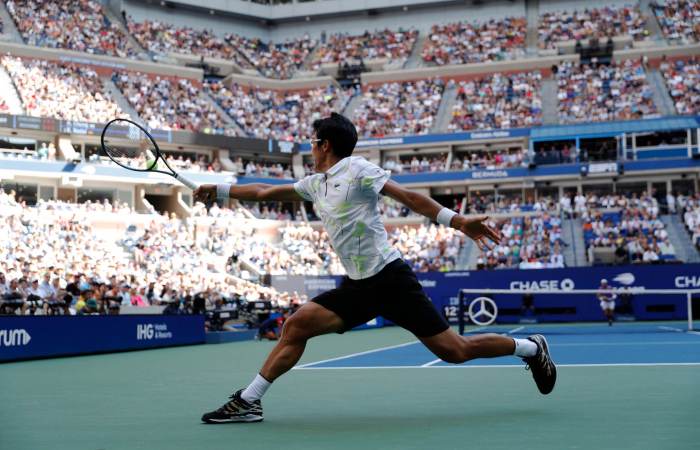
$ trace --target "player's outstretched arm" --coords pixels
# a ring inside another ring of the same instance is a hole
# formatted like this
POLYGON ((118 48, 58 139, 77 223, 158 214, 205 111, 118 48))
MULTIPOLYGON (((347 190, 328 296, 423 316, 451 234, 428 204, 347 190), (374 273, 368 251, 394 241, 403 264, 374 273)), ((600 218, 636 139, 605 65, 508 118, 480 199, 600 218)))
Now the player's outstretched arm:
MULTIPOLYGON (((404 188, 394 181, 388 180, 384 186, 381 193, 390 197, 406 206, 413 211, 429 218, 434 221, 442 222, 438 217, 441 213, 444 207, 428 196, 404 188)), ((490 247, 490 242, 498 243, 501 239, 500 232, 487 224, 488 217, 484 216, 469 218, 458 214, 450 213, 455 215, 449 221, 449 226, 462 232, 476 242, 479 247, 483 249, 490 247)))
MULTIPOLYGON (((243 185, 231 185, 228 188, 228 198, 249 201, 302 201, 303 199, 294 189, 293 184, 275 185, 260 183, 252 183, 243 185)), ((205 184, 198 187, 194 192, 194 200, 209 204, 217 199, 217 191, 218 185, 205 184)), ((225 198, 226 192, 219 192, 218 196, 225 198)))

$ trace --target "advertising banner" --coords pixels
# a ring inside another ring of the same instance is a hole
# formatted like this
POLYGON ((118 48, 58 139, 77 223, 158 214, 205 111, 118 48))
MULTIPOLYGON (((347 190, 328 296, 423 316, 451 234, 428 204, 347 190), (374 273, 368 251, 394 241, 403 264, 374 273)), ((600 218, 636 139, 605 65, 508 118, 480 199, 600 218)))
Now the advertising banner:
POLYGON ((0 362, 6 361, 67 355, 87 354, 205 343, 204 316, 129 315, 127 316, 0 316, 0 362))
MULTIPOLYGON (((429 272, 416 274, 420 283, 439 311, 452 320, 456 320, 458 308, 458 294, 461 289, 499 289, 532 290, 538 292, 557 290, 570 291, 577 289, 597 289, 602 279, 606 279, 612 289, 678 289, 678 295, 635 295, 630 299, 629 314, 638 320, 687 320, 687 299, 684 289, 700 289, 700 264, 669 264, 658 265, 582 267, 541 270, 524 270, 512 269, 481 271, 429 272)), ((543 321, 595 321, 604 319, 597 298, 592 294, 574 294, 540 295, 534 294, 534 303, 537 319, 543 321)), ((520 317, 523 300, 522 294, 501 294, 493 296, 499 308, 499 322, 515 321, 520 317)), ((297 284, 290 280, 286 287, 306 293, 310 298, 338 283, 338 277, 299 277, 297 284), (306 291, 304 286, 313 286, 318 289, 306 291)))

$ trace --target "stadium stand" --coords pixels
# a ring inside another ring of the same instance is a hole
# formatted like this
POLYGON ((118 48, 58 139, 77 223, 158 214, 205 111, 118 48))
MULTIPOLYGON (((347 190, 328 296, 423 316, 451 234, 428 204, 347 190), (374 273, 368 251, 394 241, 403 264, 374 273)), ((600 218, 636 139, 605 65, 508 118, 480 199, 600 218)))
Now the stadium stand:
POLYGON ((645 27, 646 19, 641 13, 638 6, 630 7, 613 7, 589 8, 582 10, 546 12, 540 16, 538 28, 539 46, 544 49, 554 48, 558 42, 568 40, 577 41, 592 38, 596 38, 601 40, 620 35, 629 35, 635 40, 641 40, 647 37, 648 33, 645 27))
POLYGON ((608 65, 592 63, 588 64, 563 63, 557 66, 558 97, 559 101, 558 108, 559 119, 563 123, 590 121, 594 122, 616 120, 627 120, 657 116, 658 112, 653 100, 653 93, 648 83, 642 63, 638 61, 627 60, 621 63, 612 63, 608 65))
POLYGON ((407 134, 427 134, 432 129, 445 86, 444 80, 439 79, 422 80, 397 83, 387 83, 377 86, 368 86, 362 95, 361 103, 354 112, 354 120, 360 136, 369 137, 376 137, 407 134))
POLYGON ((660 211, 658 200, 644 192, 639 197, 635 194, 628 196, 619 195, 613 196, 604 196, 588 195, 585 200, 576 199, 576 211, 583 219, 584 238, 589 251, 590 262, 596 263, 595 249, 603 247, 614 250, 614 262, 618 264, 627 262, 636 263, 653 263, 675 260, 675 252, 664 224, 659 217, 660 211))
POLYGON ((89 67, 66 63, 56 63, 39 60, 24 60, 7 56, 0 58, 0 63, 12 78, 27 114, 31 116, 95 122, 106 122, 116 117, 128 117, 104 90, 104 86, 97 73, 89 67))
POLYGON ((666 38, 672 42, 684 43, 691 43, 700 41, 700 3, 693 0, 664 0, 660 1, 653 1, 650 3, 666 38))
POLYGON ((696 193, 693 197, 688 197, 678 196, 678 209, 688 232, 691 235, 692 243, 700 250, 700 198, 696 193))
POLYGON ((506 75, 498 73, 467 81, 458 82, 457 101, 453 106, 451 122, 447 128, 451 131, 477 129, 508 128, 534 126, 542 123, 542 104, 540 96, 542 76, 540 72, 523 73, 506 75))
POLYGON ((214 108, 202 95, 202 91, 189 80, 185 79, 170 79, 158 77, 151 77, 146 74, 120 71, 114 73, 113 80, 130 104, 138 113, 141 118, 152 128, 195 131, 213 134, 220 134, 235 135, 235 130, 224 123, 214 108))
POLYGON ((322 64, 334 64, 357 61, 380 59, 385 59, 389 62, 403 64, 410 54, 416 41, 418 34, 418 30, 400 30, 396 31, 385 29, 371 32, 367 31, 360 35, 352 35, 340 33, 331 34, 325 44, 321 46, 314 52, 310 66, 315 69, 319 69, 322 64))
POLYGON ((671 62, 664 60, 660 66, 660 70, 665 79, 668 90, 674 102, 675 109, 678 114, 696 114, 700 113, 700 63, 697 57, 693 57, 688 59, 679 59, 671 62))
POLYGON ((389 233, 389 242, 402 253, 404 259, 417 272, 437 271, 448 271, 456 269, 457 257, 465 242, 465 237, 453 229, 433 225, 427 226, 421 225, 417 227, 407 226, 394 228, 389 233))
POLYGON ((127 22, 129 31, 143 48, 150 52, 163 55, 170 53, 180 53, 234 60, 238 64, 244 63, 243 67, 250 67, 230 44, 223 39, 217 37, 210 30, 197 30, 186 27, 179 27, 159 21, 146 20, 142 22, 136 22, 129 16, 127 22))
POLYGON ((525 165, 527 157, 525 149, 514 149, 508 151, 504 150, 500 151, 472 151, 465 153, 461 156, 458 154, 452 159, 451 170, 465 170, 480 169, 491 170, 518 167, 525 165))
MULTIPOLYGON (((481 253, 476 264, 476 269, 495 269, 516 267, 523 269, 561 268, 565 266, 562 248, 565 244, 562 239, 561 220, 557 215, 546 212, 542 214, 522 215, 506 219, 500 223, 493 222, 493 225, 498 227, 504 237, 501 243, 497 245, 492 249, 481 253)), ((511 203, 511 211, 515 210, 518 206, 511 203)))
POLYGON ((233 161, 235 167, 234 172, 242 176, 269 177, 291 179, 293 178, 289 164, 265 162, 256 161, 248 159, 244 160, 243 158, 239 157, 233 161))
MULTIPOLYGON (((174 217, 152 216, 142 233, 128 228, 123 236, 112 239, 90 221, 95 215, 128 217, 134 212, 125 204, 97 203, 72 204, 58 201, 39 202, 35 207, 28 207, 16 201, 13 192, 0 191, 0 204, 3 208, 2 222, 10 237, 0 248, 0 272, 7 281, 4 299, 22 300, 15 314, 74 314, 111 313, 121 305, 143 306, 184 301, 202 294, 211 305, 222 297, 238 296, 250 300, 275 298, 280 304, 302 301, 299 297, 234 276, 211 270, 214 259, 220 259, 232 251, 251 252, 256 245, 267 246, 252 233, 231 228, 231 218, 240 217, 234 210, 224 213, 213 207, 209 215, 214 219, 201 242, 193 239, 192 224, 174 217), (74 248, 84 249, 75 253, 74 248)), ((228 267, 235 273, 242 274, 239 269, 228 267)))
POLYGON ((300 38, 290 38, 280 43, 264 42, 260 39, 250 39, 234 34, 227 34, 225 40, 233 47, 239 50, 252 65, 265 77, 277 79, 291 79, 295 72, 304 66, 307 59, 317 45, 317 41, 306 35, 300 38))
POLYGON ((344 91, 331 84, 327 87, 298 91, 282 91, 258 88, 245 88, 235 83, 228 87, 219 82, 210 82, 205 85, 205 89, 236 123, 252 137, 303 141, 310 136, 312 122, 318 118, 327 116, 333 111, 342 111, 348 96, 344 91))
POLYGON ((56 1, 34 0, 6 0, 6 6, 24 40, 27 44, 45 47, 62 48, 84 52, 122 57, 134 56, 136 52, 128 43, 127 37, 117 25, 110 22, 103 12, 103 7, 99 2, 91 0, 62 0, 56 1))
POLYGON ((509 17, 501 20, 493 19, 480 23, 457 22, 444 25, 435 25, 431 28, 429 36, 421 53, 423 61, 430 65, 444 65, 477 63, 489 61, 496 61, 521 57, 525 55, 525 40, 527 28, 526 18, 509 17))

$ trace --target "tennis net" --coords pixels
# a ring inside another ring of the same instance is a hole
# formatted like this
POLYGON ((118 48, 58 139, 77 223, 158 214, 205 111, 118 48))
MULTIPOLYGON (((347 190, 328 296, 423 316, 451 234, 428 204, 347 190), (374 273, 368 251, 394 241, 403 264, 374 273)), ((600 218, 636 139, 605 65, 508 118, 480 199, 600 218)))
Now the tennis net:
POLYGON ((700 290, 675 290, 623 288, 619 289, 535 290, 486 289, 461 289, 458 294, 458 308, 457 317, 460 333, 496 332, 517 335, 527 335, 537 333, 560 334, 595 334, 676 333, 696 330, 694 324, 700 314, 700 290), (609 326, 600 297, 612 302, 613 312, 613 322, 609 326))

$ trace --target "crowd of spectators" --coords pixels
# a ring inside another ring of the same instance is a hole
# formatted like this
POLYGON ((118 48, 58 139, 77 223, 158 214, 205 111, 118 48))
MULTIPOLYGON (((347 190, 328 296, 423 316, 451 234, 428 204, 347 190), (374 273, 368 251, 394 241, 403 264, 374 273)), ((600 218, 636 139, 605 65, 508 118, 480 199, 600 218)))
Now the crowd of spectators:
POLYGON ((526 164, 526 160, 527 151, 524 149, 509 149, 496 151, 478 150, 472 151, 462 154, 457 154, 453 157, 450 170, 454 171, 479 170, 491 170, 521 167, 526 164))
POLYGON ((557 42, 569 40, 578 41, 593 38, 600 39, 623 35, 629 35, 635 40, 642 40, 648 36, 648 32, 645 27, 646 19, 637 6, 631 7, 627 6, 621 7, 608 6, 601 8, 587 8, 583 10, 547 12, 541 15, 539 19, 538 30, 539 44, 540 48, 555 48, 557 42))
POLYGON ((420 215, 412 211, 407 207, 401 203, 389 197, 385 196, 380 196, 380 199, 378 205, 380 213, 386 218, 420 217, 420 215))
POLYGON ((152 77, 146 74, 124 71, 113 74, 113 80, 124 96, 150 128, 195 131, 212 134, 222 134, 232 135, 236 132, 225 123, 213 106, 203 95, 202 91, 191 81, 187 79, 173 79, 156 76, 152 77))
POLYGON ((502 214, 506 213, 531 212, 539 213, 548 212, 553 213, 558 210, 555 200, 548 196, 541 196, 536 199, 530 198, 523 202, 521 194, 509 195, 489 193, 473 192, 465 212, 472 214, 491 214, 498 213, 502 214))
POLYGON ((653 98, 653 92, 647 81, 644 67, 640 61, 626 60, 622 62, 612 62, 608 65, 594 63, 584 64, 565 62, 557 67, 556 79, 558 86, 558 114, 561 123, 640 119, 654 116, 658 114, 653 98))
POLYGON ((214 220, 204 233, 195 234, 193 221, 155 216, 141 233, 131 227, 120 237, 96 228, 90 221, 96 212, 114 214, 124 218, 133 213, 127 205, 107 202, 99 203, 72 204, 55 201, 41 201, 32 208, 16 201, 13 192, 0 191, 0 220, 7 237, 0 243, 0 301, 4 314, 95 314, 118 313, 120 307, 133 306, 166 305, 172 313, 190 309, 194 297, 203 297, 208 307, 213 308, 224 299, 236 297, 251 301, 262 299, 274 300, 281 304, 297 303, 305 299, 295 294, 283 293, 239 277, 240 264, 229 257, 231 251, 243 254, 268 244, 251 232, 234 227, 233 215, 212 208, 214 220))
POLYGON ((252 39, 233 34, 227 34, 225 38, 231 47, 235 48, 245 56, 250 63, 264 76, 269 78, 282 79, 292 78, 295 72, 303 67, 307 59, 318 43, 307 34, 299 38, 289 38, 285 41, 280 43, 265 42, 260 39, 252 39))
POLYGON ((691 237, 692 242, 699 251, 700 249, 700 195, 696 194, 691 196, 687 196, 679 195, 675 200, 673 206, 673 210, 669 207, 672 213, 679 212, 685 225, 687 230, 691 237))
POLYGON ((524 73, 508 74, 495 73, 484 77, 465 81, 460 81, 458 85, 457 100, 453 106, 451 122, 447 128, 451 131, 455 131, 475 129, 492 129, 526 127, 542 124, 542 101, 540 97, 542 74, 537 71, 524 73))
POLYGON ((111 22, 104 14, 102 4, 97 0, 6 0, 6 7, 26 43, 30 45, 55 48, 63 48, 83 52, 122 57, 132 56, 137 52, 129 45, 127 36, 117 24, 111 22))
POLYGON ((70 63, 56 63, 43 60, 25 60, 10 56, 2 56, 0 62, 13 80, 27 115, 88 122, 103 123, 120 116, 127 117, 112 98, 104 90, 103 84, 98 74, 91 68, 70 63))
POLYGON ((286 203, 277 201, 269 201, 267 202, 242 202, 242 204, 255 218, 268 220, 287 221, 292 221, 301 222, 303 218, 299 209, 293 214, 288 207, 290 203, 286 203))
POLYGON ((143 48, 150 52, 163 55, 170 53, 179 53, 233 60, 237 62, 241 58, 236 49, 224 40, 218 37, 210 30, 199 30, 187 27, 180 27, 157 20, 145 20, 141 22, 135 22, 132 18, 127 17, 127 26, 130 33, 143 48))
MULTIPOLYGON (((664 59, 660 65, 660 71, 665 78, 669 93, 673 99, 676 110, 678 114, 696 114, 700 113, 700 61, 696 56, 688 59, 681 59, 671 62, 664 59)), ((700 22, 700 15, 698 19, 700 22)))
POLYGON ((534 163, 539 165, 556 164, 564 164, 576 162, 579 157, 578 152, 574 143, 564 142, 562 143, 553 143, 546 145, 542 145, 535 150, 534 159, 534 163))
POLYGON ((522 269, 561 268, 565 267, 565 263, 561 248, 566 244, 562 241, 561 221, 560 216, 546 212, 507 218, 499 222, 491 221, 491 225, 499 229, 504 238, 490 250, 482 251, 477 260, 477 269, 491 269, 512 268, 516 267, 522 269))
POLYGON ((375 86, 368 86, 362 95, 361 102, 354 112, 354 121, 360 137, 377 137, 408 134, 426 134, 430 132, 434 124, 445 86, 445 84, 440 78, 414 81, 393 82, 375 86))
POLYGON ((166 153, 165 160, 172 168, 192 172, 222 172, 223 168, 219 159, 215 158, 210 161, 207 155, 197 155, 196 157, 174 153, 166 153))
POLYGON ((331 112, 342 111, 348 99, 348 94, 332 85, 322 88, 318 88, 301 91, 279 91, 253 87, 243 87, 234 83, 228 88, 220 82, 206 83, 205 88, 230 117, 251 137, 266 139, 270 138, 287 141, 300 141, 310 138, 313 120, 329 116, 331 112))
POLYGON ((241 176, 263 177, 282 178, 289 179, 293 178, 290 165, 288 164, 249 160, 245 160, 241 157, 237 157, 233 162, 235 167, 234 172, 241 176))
POLYGON ((391 62, 402 63, 408 58, 415 44, 419 31, 402 29, 395 31, 386 29, 372 32, 367 31, 361 35, 350 35, 346 33, 339 33, 330 35, 327 40, 318 47, 313 56, 311 67, 317 69, 324 63, 356 62, 364 60, 381 59, 386 59, 391 62))
POLYGON ((661 2, 653 1, 651 3, 652 7, 665 36, 670 40, 682 43, 692 43, 700 41, 700 3, 696 0, 662 0, 661 2))
POLYGON ((417 272, 438 271, 450 271, 457 269, 457 259, 466 239, 462 234, 451 228, 433 225, 408 226, 408 225, 389 230, 388 235, 390 244, 401 252, 404 260, 417 272))
POLYGON ((421 53, 422 58, 427 64, 443 65, 477 63, 513 59, 524 55, 527 26, 525 17, 510 17, 502 19, 491 19, 483 23, 456 22, 444 25, 433 25, 428 39, 421 53))
POLYGON ((408 173, 443 172, 446 170, 447 154, 439 154, 437 155, 402 155, 398 157, 387 157, 382 165, 384 169, 388 170, 395 174, 408 173))
MULTIPOLYGON (((583 219, 584 240, 589 250, 589 258, 593 261, 593 248, 610 248, 614 250, 614 263, 650 263, 675 259, 675 251, 670 241, 664 223, 659 219, 660 209, 658 200, 644 191, 641 195, 600 195, 590 194, 586 196, 579 194, 574 198, 574 212, 583 219)), ((569 205, 564 209, 570 209, 569 205)))
POLYGON ((265 77, 281 79, 291 78, 296 70, 302 67, 309 55, 317 45, 317 41, 306 35, 300 38, 292 38, 280 43, 266 42, 258 38, 247 38, 234 33, 228 33, 220 38, 211 30, 180 27, 160 21, 146 20, 142 22, 136 22, 129 18, 127 22, 129 31, 144 48, 151 52, 159 54, 180 53, 231 60, 244 69, 256 69, 265 77))
POLYGON ((290 224, 279 229, 280 241, 277 245, 264 248, 261 253, 252 256, 251 260, 259 265, 264 272, 275 275, 282 274, 309 275, 346 274, 336 254, 332 249, 327 233, 302 224, 290 224))

